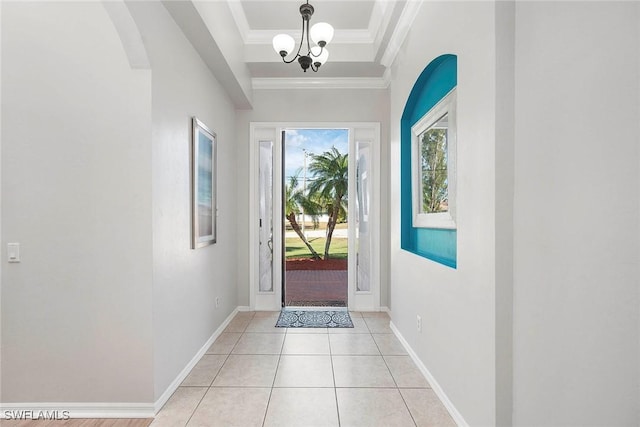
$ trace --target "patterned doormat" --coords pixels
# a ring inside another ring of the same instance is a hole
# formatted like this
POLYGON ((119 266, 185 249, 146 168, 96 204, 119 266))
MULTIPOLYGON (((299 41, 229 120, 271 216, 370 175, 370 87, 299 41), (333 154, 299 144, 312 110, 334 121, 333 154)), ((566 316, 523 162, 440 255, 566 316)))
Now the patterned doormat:
POLYGON ((353 324, 348 312, 346 309, 340 310, 323 310, 315 308, 283 308, 275 327, 300 328, 354 328, 353 324))

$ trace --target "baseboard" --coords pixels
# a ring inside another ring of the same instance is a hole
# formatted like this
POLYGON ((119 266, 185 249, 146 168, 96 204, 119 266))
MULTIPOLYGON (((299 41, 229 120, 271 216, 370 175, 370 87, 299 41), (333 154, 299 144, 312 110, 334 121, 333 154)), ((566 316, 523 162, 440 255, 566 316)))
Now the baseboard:
POLYGON ((468 423, 464 419, 460 413, 455 407, 442 388, 433 376, 419 358, 415 352, 404 338, 395 325, 390 321, 390 327, 407 352, 418 368, 430 384, 432 389, 441 401, 457 425, 463 427, 468 427, 468 423))
POLYGON ((251 308, 248 306, 238 306, 237 309, 238 312, 246 312, 251 311, 251 308))
POLYGON ((246 311, 241 307, 237 307, 224 321, 179 374, 155 403, 79 403, 67 402, 45 403, 0 403, 0 419, 21 419, 28 420, 32 419, 49 420, 75 418, 153 418, 164 405, 208 349, 228 325, 238 311, 246 311))
POLYGON ((153 406, 154 410, 154 415, 158 413, 187 376, 213 343, 221 334, 231 321, 238 311, 242 311, 238 306, 223 322, 184 368, 167 388, 163 394, 157 399, 153 406))
POLYGON ((0 404, 0 419, 5 420, 13 419, 16 420, 62 420, 70 418, 153 418, 155 414, 153 404, 149 403, 72 403, 65 402, 44 403, 4 403, 0 404))
POLYGON ((390 318, 391 316, 391 310, 390 308, 385 306, 381 306, 380 309, 381 312, 385 312, 389 314, 390 318))

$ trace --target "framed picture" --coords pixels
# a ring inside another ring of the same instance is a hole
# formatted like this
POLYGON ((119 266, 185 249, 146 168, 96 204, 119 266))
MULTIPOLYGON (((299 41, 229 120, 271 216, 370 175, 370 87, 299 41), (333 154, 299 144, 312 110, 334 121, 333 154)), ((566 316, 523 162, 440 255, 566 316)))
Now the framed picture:
POLYGON ((208 129, 201 121, 193 116, 192 121, 191 156, 191 199, 192 219, 191 248, 195 249, 216 243, 216 212, 217 208, 216 199, 216 134, 208 129))

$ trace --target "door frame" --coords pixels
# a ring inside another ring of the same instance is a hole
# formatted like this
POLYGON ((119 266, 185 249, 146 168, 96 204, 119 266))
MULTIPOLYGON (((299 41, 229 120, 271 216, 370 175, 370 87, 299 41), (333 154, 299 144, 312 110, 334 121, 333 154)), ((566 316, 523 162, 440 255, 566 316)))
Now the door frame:
POLYGON ((251 310, 277 311, 281 309, 283 272, 283 233, 284 219, 282 210, 283 170, 283 150, 282 131, 286 129, 349 129, 349 206, 356 206, 356 142, 370 141, 371 145, 371 183, 369 213, 369 226, 371 231, 370 290, 365 292, 356 291, 356 227, 355 209, 348 209, 348 240, 348 308, 352 311, 379 311, 380 305, 380 124, 376 122, 250 122, 249 177, 250 181, 249 202, 249 300, 251 310), (259 141, 273 140, 273 265, 273 289, 269 292, 259 291, 259 181, 259 141))

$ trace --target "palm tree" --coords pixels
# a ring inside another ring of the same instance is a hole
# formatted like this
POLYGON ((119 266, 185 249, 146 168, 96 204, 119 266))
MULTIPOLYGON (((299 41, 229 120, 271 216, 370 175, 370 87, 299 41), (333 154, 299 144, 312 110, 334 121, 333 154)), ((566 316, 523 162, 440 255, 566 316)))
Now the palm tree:
POLYGON ((314 260, 319 260, 321 257, 310 244, 302 232, 301 228, 296 219, 296 215, 302 212, 315 218, 316 218, 319 211, 319 206, 305 195, 298 187, 298 182, 300 170, 298 170, 295 175, 290 177, 289 182, 285 186, 285 216, 292 228, 303 242, 309 250, 314 260))
POLYGON ((322 201, 328 215, 327 232, 324 253, 324 259, 329 259, 329 250, 334 229, 340 214, 346 212, 346 208, 348 189, 348 154, 341 154, 334 146, 332 149, 319 155, 312 155, 312 160, 309 166, 309 170, 313 175, 313 180, 309 186, 309 193, 310 197, 322 201))

